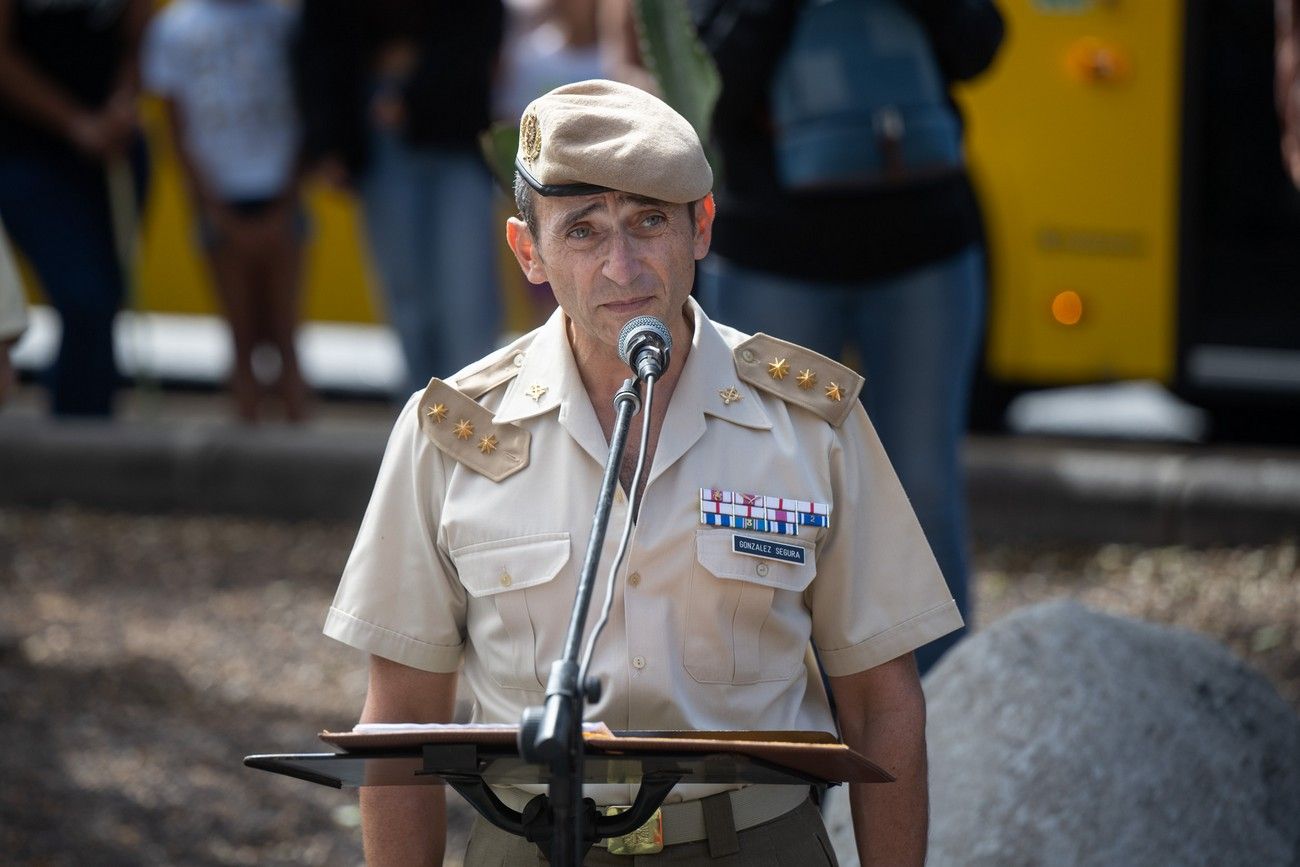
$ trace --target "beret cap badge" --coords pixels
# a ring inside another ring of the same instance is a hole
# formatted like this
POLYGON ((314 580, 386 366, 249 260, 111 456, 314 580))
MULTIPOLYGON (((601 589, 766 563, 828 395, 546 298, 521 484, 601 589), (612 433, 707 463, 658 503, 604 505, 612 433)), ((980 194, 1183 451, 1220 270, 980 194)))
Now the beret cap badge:
POLYGON ((537 159, 541 152, 541 136, 540 127, 536 113, 529 110, 522 118, 520 125, 520 153, 524 160, 530 164, 537 159))

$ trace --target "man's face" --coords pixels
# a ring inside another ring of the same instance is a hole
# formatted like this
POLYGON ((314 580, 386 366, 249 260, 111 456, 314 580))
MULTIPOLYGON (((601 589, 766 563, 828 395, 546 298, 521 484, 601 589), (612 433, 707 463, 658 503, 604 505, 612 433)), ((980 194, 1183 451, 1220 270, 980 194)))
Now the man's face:
POLYGON ((647 315, 660 318, 676 332, 682 319, 682 310, 694 282, 694 263, 708 252, 713 209, 711 199, 696 204, 696 219, 692 221, 687 204, 672 204, 623 193, 611 192, 578 197, 536 197, 537 238, 532 238, 519 220, 513 220, 508 236, 527 278, 535 283, 549 281, 558 302, 574 324, 575 349, 616 349, 619 331, 630 318, 647 315))

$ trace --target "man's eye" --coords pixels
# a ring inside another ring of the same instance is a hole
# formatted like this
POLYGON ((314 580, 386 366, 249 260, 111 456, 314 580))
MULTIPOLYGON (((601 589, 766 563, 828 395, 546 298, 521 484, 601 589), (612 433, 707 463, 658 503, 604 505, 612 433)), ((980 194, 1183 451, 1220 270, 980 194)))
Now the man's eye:
POLYGON ((591 233, 590 227, 584 226, 577 226, 569 230, 565 236, 573 240, 584 240, 590 237, 591 233))
POLYGON ((643 218, 642 222, 642 226, 646 228, 655 228, 663 225, 666 221, 666 217, 662 214, 650 214, 643 218))

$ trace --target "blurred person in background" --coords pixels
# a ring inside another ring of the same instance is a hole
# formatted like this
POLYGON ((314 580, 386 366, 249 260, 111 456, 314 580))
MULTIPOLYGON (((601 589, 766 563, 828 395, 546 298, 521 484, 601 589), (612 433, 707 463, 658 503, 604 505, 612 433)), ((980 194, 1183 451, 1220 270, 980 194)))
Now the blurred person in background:
MULTIPOLYGON (((862 397, 964 617, 969 623, 968 560, 960 449, 983 322, 985 270, 979 205, 960 157, 960 123, 947 88, 989 67, 1004 36, 1001 16, 989 0, 840 0, 812 5, 790 0, 695 0, 691 10, 702 40, 716 61, 724 85, 714 113, 714 139, 723 160, 712 256, 700 267, 699 292, 704 306, 745 332, 766 332, 838 359, 850 349, 867 380, 862 397), (913 171, 906 162, 913 138, 946 152, 948 160, 913 171), (804 15, 822 15, 805 43, 794 37, 804 15), (816 119, 817 103, 843 101, 816 119), (840 151, 819 151, 820 143, 835 142, 840 151), (926 115, 903 115, 917 104, 926 115), (924 84, 930 92, 907 92, 924 84)), ((964 628, 916 651, 922 673, 965 633, 964 628)))
POLYGON ((60 315, 63 335, 48 379, 53 413, 60 415, 105 416, 111 414, 118 377, 113 344, 113 322, 126 293, 125 265, 119 258, 113 209, 134 211, 134 204, 111 199, 108 171, 122 179, 131 164, 135 183, 117 184, 118 196, 142 195, 145 155, 137 124, 138 45, 151 9, 148 0, 0 0, 0 209, 14 243, 33 266, 46 296, 60 315))
POLYGON ((231 331, 234 357, 230 385, 239 419, 252 424, 260 419, 264 397, 254 357, 263 346, 274 350, 279 364, 273 387, 290 422, 304 419, 309 392, 299 367, 294 339, 299 321, 303 223, 298 194, 298 157, 300 141, 289 54, 296 14, 277 0, 176 0, 161 11, 147 32, 143 64, 145 85, 165 99, 176 150, 199 221, 201 239, 231 331))
MULTIPOLYGON (((493 118, 512 126, 517 125, 524 108, 535 98, 561 85, 586 80, 613 77, 609 48, 602 39, 601 10, 609 6, 612 0, 507 0, 505 36, 499 72, 493 92, 493 118)), ((523 279, 517 270, 508 267, 502 275, 504 289, 526 297, 531 318, 530 327, 541 324, 557 306, 548 283, 534 284, 523 279)))
POLYGON ((0 407, 4 404, 16 381, 15 373, 9 353, 27 328, 26 305, 19 273, 2 222, 0 222, 0 407))
POLYGON ((305 145, 308 162, 326 181, 360 192, 369 247, 387 303, 387 315, 399 337, 408 374, 397 390, 402 398, 425 385, 431 376, 448 374, 494 348, 499 337, 501 305, 496 270, 500 233, 493 224, 493 182, 480 154, 477 135, 489 125, 491 88, 502 36, 504 13, 501 0, 435 4, 410 0, 358 4, 339 0, 305 0, 297 59, 299 95, 305 126, 305 145))
POLYGON ((507 26, 499 73, 493 93, 493 117, 516 124, 526 105, 537 97, 563 84, 592 79, 609 77, 609 63, 600 38, 600 9, 605 0, 507 0, 507 26))
POLYGON ((1275 11, 1276 31, 1276 66, 1275 95, 1282 131, 1281 147, 1284 165, 1294 184, 1300 189, 1300 0, 1276 0, 1275 11))

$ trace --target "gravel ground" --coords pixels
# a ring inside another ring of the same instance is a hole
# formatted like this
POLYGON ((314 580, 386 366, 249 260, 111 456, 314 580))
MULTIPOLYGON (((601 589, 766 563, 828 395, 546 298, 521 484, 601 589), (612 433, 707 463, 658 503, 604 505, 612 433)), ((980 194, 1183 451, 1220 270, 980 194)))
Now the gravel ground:
MULTIPOLYGON (((320 752, 316 731, 352 725, 364 695, 364 661, 359 654, 320 637, 320 624, 355 531, 353 524, 277 523, 210 517, 130 516, 73 510, 0 510, 0 744, 0 848, 7 863, 44 865, 261 864, 358 865, 361 854, 354 792, 341 792, 243 768, 240 759, 249 752, 320 752)), ((1300 570, 1295 543, 1267 547, 1200 550, 1107 545, 1087 548, 999 547, 978 551, 980 622, 987 623, 1019 605, 1069 595, 1105 610, 1196 629, 1222 640, 1265 672, 1292 704, 1300 708, 1300 570)), ((453 824, 463 833, 466 814, 462 808, 453 824)))

